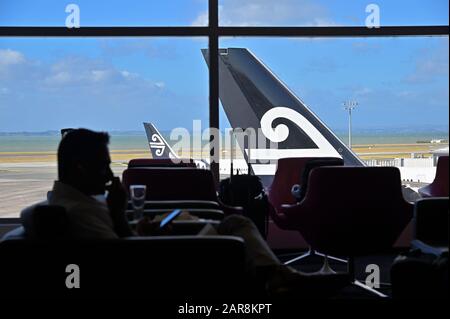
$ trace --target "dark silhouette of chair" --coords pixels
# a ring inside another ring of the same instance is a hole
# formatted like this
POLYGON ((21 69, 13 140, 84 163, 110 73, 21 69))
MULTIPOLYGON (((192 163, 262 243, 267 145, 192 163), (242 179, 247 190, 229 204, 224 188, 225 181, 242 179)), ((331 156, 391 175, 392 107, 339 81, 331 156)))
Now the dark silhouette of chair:
POLYGON ((37 239, 41 240, 46 239, 64 238, 67 234, 69 230, 69 222, 64 208, 60 206, 48 205, 46 200, 23 209, 20 215, 20 218, 22 226, 16 228, 4 235, 3 239, 21 239, 19 238, 37 239))
MULTIPOLYGON (((305 197, 300 203, 289 206, 283 206, 279 215, 283 215, 303 236, 312 249, 319 251, 326 255, 344 256, 349 258, 348 267, 350 275, 354 279, 354 257, 367 255, 391 250, 393 245, 413 216, 413 205, 405 201, 402 194, 400 174, 398 168, 388 167, 318 167, 311 171, 305 197)), ((381 296, 379 292, 368 287, 356 280, 352 280, 353 283, 381 296)))
POLYGON ((224 298, 244 294, 247 280, 244 243, 241 238, 228 236, 157 236, 112 240, 8 240, 0 242, 0 255, 2 259, 0 266, 0 281, 2 285, 2 291, 8 292, 8 296, 33 298, 37 296, 46 298, 101 297, 152 298, 156 299, 167 298, 184 300, 188 297, 206 298, 211 296, 224 298), (80 289, 68 289, 65 284, 69 274, 66 269, 68 265, 78 265, 80 273, 80 289))
POLYGON ((46 239, 63 238, 67 236, 69 231, 69 221, 64 207, 52 205, 35 205, 37 206, 32 206, 24 210, 21 215, 21 221, 25 231, 25 235, 30 239, 46 239))
POLYGON ((69 298, 82 296, 93 297, 131 297, 134 293, 137 297, 174 298, 219 296, 225 297, 243 293, 246 288, 255 290, 246 272, 245 249, 243 240, 239 237, 227 236, 171 236, 135 237, 113 240, 72 240, 67 234, 69 226, 64 207, 40 204, 29 207, 23 211, 21 218, 24 230, 18 235, 10 236, 0 242, 0 255, 2 259, 0 266, 0 280, 3 291, 8 291, 8 296, 19 297, 48 297, 69 298), (65 284, 67 276, 66 267, 72 263, 80 267, 80 289, 67 289, 65 284))
POLYGON ((144 158, 137 158, 129 161, 128 168, 132 168, 155 167, 191 167, 195 168, 196 166, 192 159, 175 159, 173 160, 169 158, 156 159, 144 158))
MULTIPOLYGON (((341 166, 345 163, 339 158, 283 158, 278 161, 277 170, 272 183, 269 189, 268 198, 273 207, 270 213, 273 220, 277 226, 284 230, 297 230, 291 223, 289 219, 283 214, 279 214, 283 205, 287 205, 294 204, 299 201, 305 196, 308 185, 309 174, 313 168, 323 166, 341 166), (292 190, 293 185, 300 185, 300 198, 293 197, 292 190)), ((315 251, 310 248, 308 252, 300 255, 285 262, 287 265, 295 262, 310 256, 317 255, 323 256, 323 254, 315 251)), ((342 262, 347 262, 341 259, 329 256, 329 258, 342 262)))
POLYGON ((225 205, 220 201, 217 195, 215 183, 211 171, 192 168, 180 167, 158 167, 156 168, 149 167, 145 168, 136 168, 126 169, 123 173, 122 182, 128 192, 130 185, 147 185, 146 199, 153 208, 202 208, 219 209, 223 211, 226 215, 235 213, 242 214, 242 209, 225 205))
POLYGON ((437 163, 435 179, 432 183, 426 186, 419 189, 419 194, 423 197, 449 197, 449 156, 440 156, 437 163))
POLYGON ((441 198, 427 198, 416 201, 414 209, 414 237, 411 243, 412 248, 421 250, 423 252, 429 254, 439 255, 446 251, 448 252, 449 244, 449 197, 443 197, 441 198))

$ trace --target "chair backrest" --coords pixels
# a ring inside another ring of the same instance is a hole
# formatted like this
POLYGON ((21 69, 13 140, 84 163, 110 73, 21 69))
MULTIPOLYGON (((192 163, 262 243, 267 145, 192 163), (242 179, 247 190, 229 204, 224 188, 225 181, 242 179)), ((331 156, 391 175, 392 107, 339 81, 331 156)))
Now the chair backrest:
POLYGON ((359 255, 392 248, 392 246, 411 219, 413 214, 413 206, 405 201, 402 195, 400 173, 398 169, 393 167, 320 167, 312 170, 309 177, 309 185, 304 199, 300 204, 304 213, 297 222, 301 233, 309 244, 314 248, 325 253, 340 255, 359 255))
POLYGON ((192 159, 177 159, 173 160, 169 158, 160 158, 156 159, 144 158, 137 158, 129 161, 128 168, 151 167, 191 167, 195 168, 196 166, 192 159))
POLYGON ((0 266, 0 280, 3 290, 12 296, 45 297, 69 297, 84 296, 95 297, 160 298, 179 298, 184 301, 186 297, 201 296, 205 297, 213 295, 224 296, 239 293, 245 272, 245 253, 243 240, 237 237, 217 236, 200 237, 196 236, 184 236, 168 237, 167 236, 113 240, 63 241, 8 240, 0 243, 0 255, 2 259, 0 266), (66 267, 71 264, 78 265, 80 273, 80 289, 67 289, 65 283, 69 275, 66 271, 66 267))
POLYGON ((440 156, 438 159, 436 170, 436 174, 435 178, 433 182, 433 189, 437 192, 436 196, 449 196, 449 156, 440 156))
POLYGON ((192 168, 181 168, 167 167, 165 168, 138 168, 126 169, 123 173, 122 183, 129 192, 129 185, 138 184, 147 186, 147 194, 146 199, 156 201, 183 200, 214 201, 218 201, 214 180, 211 171, 192 168))
POLYGON ((419 200, 415 202, 415 209, 414 213, 415 223, 415 238, 427 244, 435 246, 448 246, 449 242, 449 197, 444 198, 428 198, 419 200))
POLYGON ((308 187, 309 176, 311 172, 314 168, 325 166, 341 166, 345 165, 343 159, 337 158, 317 158, 309 160, 306 164, 303 170, 301 181, 301 185, 299 197, 300 200, 303 199, 306 194, 308 187))
POLYGON ((49 239, 63 238, 68 234, 69 228, 69 221, 64 207, 52 205, 48 205, 47 202, 42 202, 25 208, 21 213, 21 220, 26 238, 31 239, 40 239, 38 240, 49 239))
MULTIPOLYGON (((278 160, 276 173, 271 185, 268 189, 268 194, 269 200, 273 206, 277 209, 284 204, 293 204, 297 201, 292 195, 291 191, 293 184, 302 184, 303 180, 302 179, 304 170, 307 163, 313 160, 319 160, 322 158, 283 158, 278 160)), ((335 160, 340 160, 336 158, 335 160)))

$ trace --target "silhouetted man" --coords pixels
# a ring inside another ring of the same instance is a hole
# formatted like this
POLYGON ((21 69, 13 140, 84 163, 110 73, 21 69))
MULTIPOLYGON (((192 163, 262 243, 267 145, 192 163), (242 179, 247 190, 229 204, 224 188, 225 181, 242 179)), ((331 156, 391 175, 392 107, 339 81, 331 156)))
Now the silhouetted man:
POLYGON ((127 200, 127 195, 121 184, 119 178, 114 177, 110 167, 111 162, 108 149, 109 137, 107 133, 101 133, 83 129, 76 129, 68 132, 63 136, 58 149, 58 179, 55 183, 49 199, 49 204, 63 206, 66 210, 70 227, 70 238, 114 238, 131 236, 132 232, 126 219, 125 212, 127 200), (101 201, 97 195, 104 195, 106 190, 109 190, 105 201, 101 201))

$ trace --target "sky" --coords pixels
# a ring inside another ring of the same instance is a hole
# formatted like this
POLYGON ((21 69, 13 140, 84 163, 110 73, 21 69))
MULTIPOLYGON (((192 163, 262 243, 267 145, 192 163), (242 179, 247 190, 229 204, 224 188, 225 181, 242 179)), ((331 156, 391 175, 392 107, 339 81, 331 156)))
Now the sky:
MULTIPOLYGON (((162 131, 176 127, 192 128, 192 120, 202 120, 205 128, 208 122, 208 69, 199 50, 208 46, 205 38, 0 38, 0 132, 59 130, 63 127, 85 127, 101 130, 142 131, 142 121, 153 121, 162 131)), ((405 37, 372 39, 364 38, 329 39, 287 38, 221 38, 221 47, 247 47, 281 78, 331 129, 342 130, 347 126, 347 117, 341 102, 352 99, 360 102, 353 119, 354 129, 411 129, 438 128, 448 130, 449 102, 448 84, 449 37, 405 37)), ((220 5, 220 21, 222 25, 306 25, 310 26, 363 25, 368 14, 364 11, 368 4, 375 3, 379 6, 381 25, 448 25, 448 0, 382 0, 378 1, 344 0, 221 0, 220 5)), ((79 5, 81 26, 191 26, 207 24, 207 0, 156 1, 152 0, 75 0, 71 1, 51 0, 0 0, 0 26, 64 26, 67 15, 65 8, 68 3, 79 5)), ((225 116, 221 111, 221 127, 229 126, 225 116)))

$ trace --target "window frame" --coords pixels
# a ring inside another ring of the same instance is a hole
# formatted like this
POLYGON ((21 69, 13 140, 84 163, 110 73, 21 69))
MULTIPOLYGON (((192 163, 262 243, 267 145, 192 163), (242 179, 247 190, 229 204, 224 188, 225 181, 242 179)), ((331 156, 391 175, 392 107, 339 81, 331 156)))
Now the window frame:
MULTIPOLYGON (((219 129, 219 51, 219 37, 325 37, 329 38, 352 37, 364 37, 371 38, 376 37, 449 36, 449 25, 423 26, 382 26, 378 28, 336 26, 326 27, 281 27, 223 26, 219 26, 219 0, 208 0, 208 8, 209 26, 187 26, 165 27, 160 26, 138 27, 83 27, 70 29, 65 27, 36 27, 30 26, 0 27, 0 37, 121 37, 207 37, 209 45, 209 127, 219 129)), ((216 181, 219 182, 219 164, 212 161, 211 170, 216 181)), ((212 141, 212 149, 218 149, 219 141, 212 141)), ((10 217, 8 221, 14 221, 10 217)))

